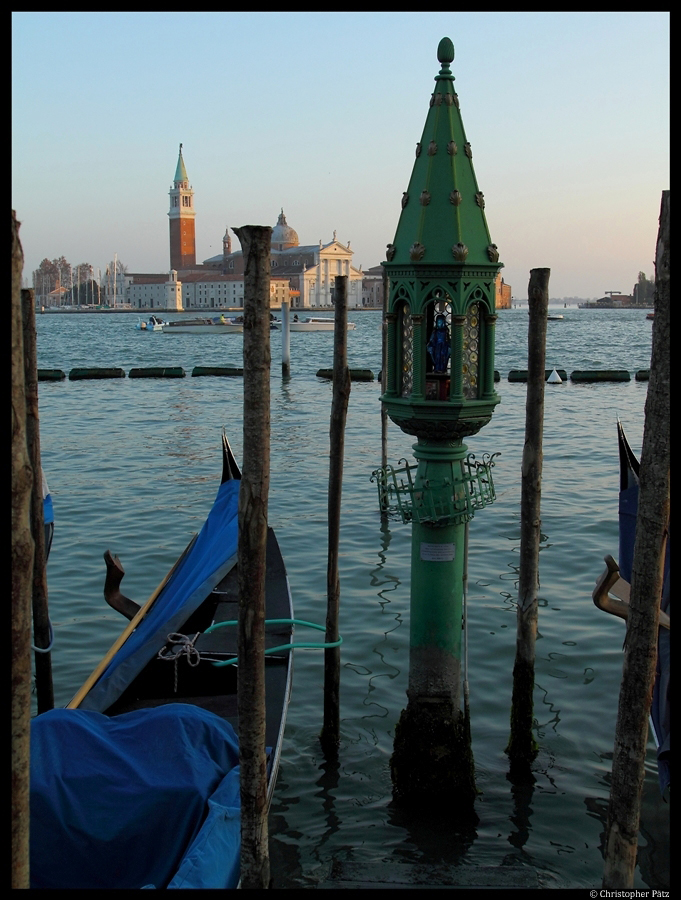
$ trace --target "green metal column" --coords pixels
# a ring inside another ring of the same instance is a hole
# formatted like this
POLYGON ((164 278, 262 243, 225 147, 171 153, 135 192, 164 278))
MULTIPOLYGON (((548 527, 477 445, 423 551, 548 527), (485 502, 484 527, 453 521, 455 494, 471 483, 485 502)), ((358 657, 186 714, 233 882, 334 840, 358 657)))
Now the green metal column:
MULTIPOLYGON (((454 713, 458 715, 460 688, 465 521, 455 524, 436 525, 414 521, 412 525, 411 593, 410 608, 410 669, 408 694, 410 698, 446 698, 451 700, 454 713)), ((440 500, 443 511, 448 505, 456 482, 461 483, 463 479, 462 462, 468 452, 465 444, 459 446, 418 443, 414 452, 419 462, 414 489, 428 486, 432 500, 437 505, 440 500)))

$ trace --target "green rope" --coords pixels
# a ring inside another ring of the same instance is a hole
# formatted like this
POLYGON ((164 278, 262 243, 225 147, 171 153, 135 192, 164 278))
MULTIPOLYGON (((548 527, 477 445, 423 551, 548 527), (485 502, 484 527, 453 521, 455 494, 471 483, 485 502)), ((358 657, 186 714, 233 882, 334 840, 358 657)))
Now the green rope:
MULTIPOLYGON (((340 636, 338 641, 321 643, 315 642, 302 642, 294 644, 286 644, 264 650, 265 655, 270 655, 287 650, 300 649, 328 649, 338 647, 344 642, 340 636)), ((317 624, 297 619, 288 619, 271 619, 265 620, 265 625, 285 624, 307 626, 325 632, 326 628, 317 624)), ((215 623, 207 628, 204 633, 208 634, 217 629, 222 627, 238 625, 238 620, 230 620, 222 622, 215 623)), ((214 666, 219 667, 236 664, 238 657, 223 661, 211 661, 214 666)))

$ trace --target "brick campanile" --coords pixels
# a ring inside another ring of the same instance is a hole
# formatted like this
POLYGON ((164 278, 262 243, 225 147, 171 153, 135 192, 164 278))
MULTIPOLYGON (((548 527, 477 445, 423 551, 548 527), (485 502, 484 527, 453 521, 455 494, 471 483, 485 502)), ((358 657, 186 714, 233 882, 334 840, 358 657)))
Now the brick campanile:
POLYGON ((169 217, 170 239, 170 268, 176 270, 195 266, 196 262, 195 231, 195 212, 193 204, 193 191, 190 186, 182 155, 182 144, 180 144, 178 161, 173 185, 169 191, 170 201, 169 217))

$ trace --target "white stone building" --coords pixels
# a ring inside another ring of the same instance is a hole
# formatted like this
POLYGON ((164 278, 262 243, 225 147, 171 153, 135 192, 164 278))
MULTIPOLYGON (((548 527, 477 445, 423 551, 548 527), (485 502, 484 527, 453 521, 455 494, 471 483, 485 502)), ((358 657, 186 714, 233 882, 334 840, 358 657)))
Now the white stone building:
POLYGON ((362 287, 362 305, 366 308, 377 308, 382 309, 383 303, 383 267, 379 265, 366 270, 363 274, 362 287))
POLYGON ((169 311, 183 311, 182 283, 179 281, 176 270, 172 270, 167 274, 144 274, 138 273, 126 274, 127 283, 126 290, 126 304, 134 309, 161 309, 169 311))

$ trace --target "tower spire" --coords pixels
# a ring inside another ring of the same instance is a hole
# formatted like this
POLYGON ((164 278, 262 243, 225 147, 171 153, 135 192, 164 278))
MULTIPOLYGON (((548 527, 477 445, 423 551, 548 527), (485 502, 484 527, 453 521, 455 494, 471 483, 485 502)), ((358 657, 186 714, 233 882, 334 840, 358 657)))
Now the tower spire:
POLYGON ((174 183, 176 187, 182 184, 188 184, 188 178, 183 158, 182 151, 183 144, 179 143, 179 153, 175 176, 174 179, 174 183))
POLYGON ((180 142, 178 160, 173 184, 169 192, 170 200, 169 216, 170 236, 170 269, 179 270, 196 266, 195 231, 195 212, 193 202, 193 191, 190 185, 182 153, 182 144, 180 142))

